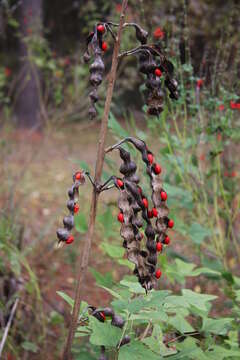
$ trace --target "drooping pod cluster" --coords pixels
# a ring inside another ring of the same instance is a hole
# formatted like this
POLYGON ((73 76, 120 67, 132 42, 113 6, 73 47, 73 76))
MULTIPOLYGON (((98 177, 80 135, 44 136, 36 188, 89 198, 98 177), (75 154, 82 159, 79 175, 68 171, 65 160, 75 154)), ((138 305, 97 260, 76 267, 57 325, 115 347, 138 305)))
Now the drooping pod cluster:
POLYGON ((68 195, 69 199, 67 203, 67 207, 69 211, 69 215, 64 217, 63 222, 64 228, 59 228, 57 231, 58 243, 59 245, 64 243, 69 244, 71 244, 74 240, 74 238, 71 232, 74 227, 74 214, 76 214, 79 210, 78 198, 79 196, 79 186, 84 184, 85 182, 85 177, 84 172, 80 171, 77 171, 73 176, 73 184, 71 187, 68 191, 68 195))
POLYGON ((149 115, 154 115, 159 116, 163 109, 163 103, 164 99, 163 86, 164 84, 168 89, 170 93, 170 98, 178 100, 178 92, 177 90, 178 86, 177 82, 173 77, 174 67, 172 63, 166 59, 158 45, 154 44, 147 48, 143 47, 140 51, 139 60, 139 71, 146 75, 146 80, 145 84, 148 91, 148 95, 146 103, 148 107, 147 111, 149 115), (165 77, 164 83, 163 83, 161 79, 163 74, 165 77))
MULTIPOLYGON (((106 322, 109 318, 111 321, 111 325, 119 328, 122 329, 125 323, 125 322, 122 317, 116 314, 112 308, 108 307, 102 309, 98 309, 92 306, 88 306, 90 311, 92 316, 93 316, 101 322, 106 322)), ((129 336, 125 335, 121 340, 121 341, 118 345, 117 343, 117 347, 120 347, 129 343, 130 343, 131 340, 129 336)), ((101 346, 101 354, 98 360, 107 360, 105 346, 101 346)))
POLYGON ((98 100, 97 88, 102 82, 105 67, 102 56, 103 52, 107 50, 107 43, 103 41, 103 35, 107 32, 107 28, 105 24, 99 24, 94 27, 94 31, 90 33, 87 39, 87 49, 83 57, 83 58, 86 63, 90 61, 91 57, 93 57, 93 61, 89 68, 90 74, 90 82, 93 88, 89 95, 91 103, 89 110, 90 119, 96 117, 97 113, 95 105, 98 100))
MULTIPOLYGON (((134 27, 136 32, 136 40, 140 42, 140 46, 131 50, 129 50, 119 55, 120 57, 132 55, 139 55, 139 71, 146 76, 145 84, 148 91, 148 95, 146 101, 148 108, 148 114, 151 115, 159 116, 163 109, 164 93, 163 91, 164 85, 169 91, 171 99, 178 99, 178 85, 173 76, 174 72, 174 65, 166 57, 159 43, 147 44, 148 32, 143 29, 136 23, 125 23, 123 28, 134 27), (165 80, 162 80, 162 74, 165 80)), ((90 118, 94 118, 97 114, 95 104, 98 100, 97 87, 101 84, 105 67, 102 56, 103 52, 107 50, 107 43, 102 39, 109 31, 114 40, 116 40, 116 36, 112 30, 112 26, 118 26, 118 24, 109 22, 97 24, 87 38, 87 49, 83 57, 85 62, 89 62, 93 55, 94 60, 89 69, 90 73, 90 82, 94 89, 90 93, 91 105, 89 111, 90 118)))
POLYGON ((135 268, 134 273, 136 274, 141 285, 148 291, 152 289, 156 283, 156 279, 161 278, 161 270, 156 268, 157 264, 157 253, 162 251, 164 245, 168 245, 170 240, 166 233, 168 228, 173 227, 174 223, 168 216, 169 209, 166 205, 167 195, 166 191, 164 191, 162 181, 160 177, 161 169, 160 165, 155 163, 153 154, 142 140, 131 138, 127 138, 119 143, 108 149, 108 151, 115 149, 119 150, 121 159, 123 160, 119 171, 124 175, 123 179, 119 179, 115 178, 114 183, 116 187, 120 190, 119 194, 118 205, 120 211, 118 215, 118 219, 121 223, 121 227, 120 234, 124 240, 123 245, 126 249, 128 259, 135 264, 135 268), (149 201, 139 185, 139 178, 136 173, 137 168, 135 163, 131 160, 130 153, 120 146, 125 142, 129 142, 133 144, 137 150, 141 152, 142 159, 146 165, 146 170, 150 180, 151 190, 152 194, 151 198, 153 206, 150 210, 149 201), (145 236, 146 240, 145 244, 141 241, 143 237, 139 230, 143 225, 144 222, 145 236), (137 216, 141 211, 142 219, 137 216))

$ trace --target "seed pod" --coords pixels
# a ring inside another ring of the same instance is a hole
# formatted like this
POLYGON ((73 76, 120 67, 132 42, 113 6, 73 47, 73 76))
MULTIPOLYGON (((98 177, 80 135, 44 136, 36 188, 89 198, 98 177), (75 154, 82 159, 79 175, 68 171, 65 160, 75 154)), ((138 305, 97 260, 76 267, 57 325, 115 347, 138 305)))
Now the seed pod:
POLYGON ((85 177, 83 172, 79 171, 73 174, 73 182, 74 182, 70 189, 68 191, 68 195, 69 199, 67 202, 67 207, 70 213, 70 215, 64 217, 63 222, 64 228, 61 228, 57 230, 58 244, 64 242, 67 244, 73 243, 74 239, 74 238, 70 233, 74 226, 74 214, 78 211, 79 207, 77 203, 79 194, 79 186, 85 183, 85 177))
POLYGON ((114 314, 112 318, 111 324, 114 326, 121 328, 123 328, 123 327, 125 323, 125 321, 119 316, 115 314, 114 314))
POLYGON ((95 118, 97 114, 96 108, 94 104, 98 101, 97 90, 101 83, 102 83, 105 67, 102 56, 103 51, 106 47, 106 43, 102 41, 103 36, 107 31, 108 28, 103 24, 98 24, 94 29, 94 31, 88 36, 87 41, 87 49, 84 55, 84 61, 87 62, 90 60, 90 50, 93 55, 94 60, 92 64, 91 64, 89 68, 90 76, 90 83, 95 88, 91 91, 90 96, 91 105, 89 111, 89 115, 91 119, 95 118))

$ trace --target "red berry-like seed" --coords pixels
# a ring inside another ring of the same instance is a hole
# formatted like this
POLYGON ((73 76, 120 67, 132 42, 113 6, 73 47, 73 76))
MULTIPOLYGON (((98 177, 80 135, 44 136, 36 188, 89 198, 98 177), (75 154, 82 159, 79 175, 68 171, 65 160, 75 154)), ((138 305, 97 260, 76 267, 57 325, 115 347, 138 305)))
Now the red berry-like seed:
POLYGON ((157 269, 155 275, 158 280, 161 276, 162 274, 162 273, 160 269, 157 269))
POLYGON ((76 180, 80 180, 82 175, 81 176, 81 172, 76 172, 75 177, 76 180))
POLYGON ((106 42, 103 42, 102 45, 102 50, 105 51, 106 51, 108 47, 106 42))
POLYGON ((154 160, 154 158, 152 154, 150 152, 147 157, 148 157, 148 160, 150 164, 152 164, 154 160))
POLYGON ((100 312, 100 314, 103 320, 105 321, 106 319, 106 317, 104 313, 102 312, 100 312))
POLYGON ((74 213, 77 213, 78 212, 80 207, 78 206, 80 205, 76 204, 74 206, 74 213))
POLYGON ((168 222, 168 226, 169 228, 173 228, 174 226, 174 222, 171 218, 168 222))
POLYGON ((155 71, 155 75, 159 77, 161 77, 162 73, 160 69, 158 68, 156 68, 155 71))
POLYGON ((153 208, 152 211, 153 216, 156 217, 158 216, 158 212, 156 208, 153 208))
POLYGON ((152 210, 148 210, 148 218, 153 218, 153 214, 152 210))
POLYGON ((105 29, 103 25, 101 24, 97 26, 97 31, 101 33, 104 33, 105 29))
POLYGON ((144 197, 142 201, 145 208, 148 208, 148 200, 145 198, 144 197))
POLYGON ((161 172, 161 166, 158 164, 156 164, 154 168, 154 172, 157 174, 160 174, 161 172))
POLYGON ((124 184, 122 180, 121 179, 117 179, 117 184, 121 189, 124 185, 124 184))
POLYGON ((164 244, 169 245, 170 244, 170 240, 169 236, 166 236, 164 240, 164 244))
POLYGON ((74 238, 71 234, 66 241, 66 244, 71 244, 74 240, 74 238))
POLYGON ((156 248, 157 252, 161 252, 162 250, 162 243, 158 242, 156 245, 156 248))
POLYGON ((142 195, 142 191, 141 187, 138 187, 138 191, 140 195, 142 195))
POLYGON ((120 212, 118 215, 118 221, 122 223, 124 222, 124 218, 123 213, 120 212))
POLYGON ((167 193, 164 191, 162 191, 161 194, 161 199, 162 201, 166 201, 167 199, 167 193))

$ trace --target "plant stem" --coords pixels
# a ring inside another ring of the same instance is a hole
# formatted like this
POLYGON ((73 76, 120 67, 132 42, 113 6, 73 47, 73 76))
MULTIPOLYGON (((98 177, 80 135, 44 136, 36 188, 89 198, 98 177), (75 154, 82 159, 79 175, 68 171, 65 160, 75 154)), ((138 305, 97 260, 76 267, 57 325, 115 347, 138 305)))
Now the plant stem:
MULTIPOLYGON (((73 309, 69 331, 67 340, 62 360, 71 360, 71 348, 78 322, 79 311, 82 298, 82 287, 88 265, 92 240, 94 233, 96 217, 97 205, 99 196, 99 192, 97 191, 97 187, 93 187, 91 205, 89 220, 88 231, 85 240, 83 252, 77 273, 77 281, 75 293, 74 307, 73 309)), ((116 78, 116 73, 117 69, 121 38, 128 0, 123 0, 120 19, 117 36, 113 51, 111 71, 110 70, 109 80, 104 110, 101 126, 99 138, 95 170, 95 177, 94 182, 97 186, 100 182, 102 173, 105 154, 105 148, 109 116, 113 93, 114 86, 116 78)))

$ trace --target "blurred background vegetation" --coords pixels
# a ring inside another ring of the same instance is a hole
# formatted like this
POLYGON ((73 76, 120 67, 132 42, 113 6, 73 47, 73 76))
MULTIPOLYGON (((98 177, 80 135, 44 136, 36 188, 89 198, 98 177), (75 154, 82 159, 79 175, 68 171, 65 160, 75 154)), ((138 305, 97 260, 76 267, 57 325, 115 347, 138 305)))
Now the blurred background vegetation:
MULTIPOLYGON (((109 50, 105 53, 106 76, 100 90, 100 100, 98 104, 98 121, 89 121, 88 116, 90 86, 88 66, 82 61, 87 36, 96 22, 109 20, 118 21, 121 8, 119 1, 41 0, 1 0, 0 5, 0 169, 0 333, 2 335, 16 298, 20 299, 11 330, 4 348, 3 359, 59 359, 69 321, 69 310, 56 291, 63 291, 72 296, 77 252, 86 229, 89 206, 90 186, 81 196, 81 211, 77 218, 76 245, 60 250, 55 249, 55 231, 63 216, 67 189, 71 182, 71 173, 79 168, 87 168, 93 173, 97 140, 113 46, 109 38, 109 50)), ((174 103, 168 102, 160 118, 150 118, 145 114, 143 76, 138 72, 137 59, 127 56, 119 65, 110 121, 108 143, 128 135, 137 136, 148 142, 162 166, 165 188, 168 193, 168 204, 176 224, 175 230, 171 235, 171 245, 160 258, 164 276, 159 286, 177 293, 185 287, 199 293, 218 295, 210 314, 217 318, 226 316, 233 320, 224 333, 221 326, 214 334, 217 344, 225 343, 228 349, 237 349, 239 345, 239 315, 240 287, 239 190, 240 86, 240 4, 238 0, 198 0, 166 1, 158 0, 140 1, 133 0, 129 2, 127 19, 138 23, 149 32, 149 37, 154 38, 154 31, 159 28, 163 31, 162 45, 174 65, 180 89, 180 99, 174 103)), ((112 297, 96 284, 113 289, 130 270, 119 243, 119 226, 116 220, 116 194, 111 192, 102 196, 95 241, 93 245, 90 267, 85 286, 85 301, 96 306, 108 305, 112 297)), ((124 50, 136 47, 134 33, 125 31, 121 46, 124 50)), ((117 171, 116 159, 107 157, 104 178, 117 171)), ((78 351, 77 343, 75 350, 77 359, 91 359, 78 351)), ((91 356, 96 359, 94 351, 91 356)))

